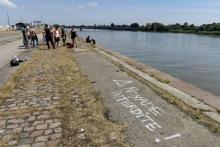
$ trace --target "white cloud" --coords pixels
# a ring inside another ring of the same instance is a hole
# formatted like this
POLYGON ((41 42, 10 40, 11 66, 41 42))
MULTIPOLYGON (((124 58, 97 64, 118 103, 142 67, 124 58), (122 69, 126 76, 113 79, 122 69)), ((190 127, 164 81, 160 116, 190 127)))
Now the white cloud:
POLYGON ((82 9, 86 7, 83 5, 77 5, 77 9, 78 8, 82 9))
POLYGON ((91 7, 97 7, 98 6, 98 2, 95 1, 93 2, 88 3, 88 6, 91 7))
POLYGON ((2 5, 9 8, 17 8, 16 4, 15 4, 9 0, 0 0, 0 5, 2 5))
POLYGON ((82 9, 89 7, 97 7, 99 5, 98 2, 94 1, 86 4, 77 5, 77 8, 82 9))

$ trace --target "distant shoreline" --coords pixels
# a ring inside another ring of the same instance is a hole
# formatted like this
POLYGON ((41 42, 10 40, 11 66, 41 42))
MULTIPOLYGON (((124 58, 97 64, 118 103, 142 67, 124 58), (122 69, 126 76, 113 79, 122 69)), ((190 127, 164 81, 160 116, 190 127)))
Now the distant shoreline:
MULTIPOLYGON (((124 28, 125 29, 119 28, 100 28, 96 27, 98 28, 93 27, 95 28, 90 27, 86 27, 82 29, 88 29, 103 30, 107 30, 120 31, 124 31, 139 32, 145 32, 160 33, 179 33, 190 34, 205 35, 211 35, 220 36, 220 31, 192 31, 182 30, 178 30, 162 31, 146 31, 139 29, 132 28, 130 29, 126 28, 128 29, 124 28)), ((76 27, 79 28, 81 27, 76 27)))

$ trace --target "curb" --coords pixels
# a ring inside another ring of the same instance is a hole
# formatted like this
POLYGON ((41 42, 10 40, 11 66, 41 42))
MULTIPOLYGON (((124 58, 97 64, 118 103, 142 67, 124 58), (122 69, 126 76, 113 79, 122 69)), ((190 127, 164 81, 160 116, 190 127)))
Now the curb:
POLYGON ((215 109, 215 108, 210 106, 199 100, 195 97, 193 97, 190 95, 182 91, 167 84, 161 82, 156 79, 148 74, 143 72, 139 70, 134 66, 132 66, 127 63, 116 56, 112 55, 111 52, 112 51, 106 51, 102 49, 97 48, 93 48, 95 51, 99 53, 103 56, 117 64, 123 67, 129 71, 133 73, 139 77, 159 88, 166 91, 167 92, 172 95, 176 98, 181 101, 188 106, 196 110, 201 111, 201 112, 203 115, 220 124, 220 117, 219 110, 215 109))

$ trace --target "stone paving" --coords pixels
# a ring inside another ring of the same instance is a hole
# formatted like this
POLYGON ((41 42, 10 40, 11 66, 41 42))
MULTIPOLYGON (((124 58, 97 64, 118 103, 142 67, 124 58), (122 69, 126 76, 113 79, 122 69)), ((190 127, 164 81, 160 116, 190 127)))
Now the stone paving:
POLYGON ((30 68, 25 74, 19 81, 9 97, 2 101, 0 105, 0 138, 2 143, 6 146, 16 146, 27 147, 31 146, 35 147, 48 146, 56 146, 59 142, 61 135, 62 130, 61 127, 61 119, 58 118, 52 115, 52 113, 59 105, 60 96, 59 91, 53 83, 51 79, 53 70, 48 67, 40 66, 44 63, 41 63, 33 68, 30 68))

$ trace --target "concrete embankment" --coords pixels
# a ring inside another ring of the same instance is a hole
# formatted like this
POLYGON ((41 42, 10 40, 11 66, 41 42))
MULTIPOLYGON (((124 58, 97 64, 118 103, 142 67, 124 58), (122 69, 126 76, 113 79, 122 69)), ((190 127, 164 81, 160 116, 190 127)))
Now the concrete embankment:
MULTIPOLYGON (((155 75, 150 75, 142 71, 133 64, 128 63, 128 58, 122 56, 109 50, 104 49, 97 46, 89 46, 84 44, 76 52, 75 56, 82 70, 94 84, 97 90, 99 90, 103 98, 104 103, 110 110, 112 119, 121 122, 128 124, 127 134, 133 146, 180 146, 220 146, 219 137, 219 133, 220 129, 219 124, 219 114, 217 109, 178 89, 168 84, 169 82, 160 77, 156 77, 155 75), (211 129, 214 132, 210 132, 211 129)), ((81 42, 83 44, 82 39, 81 42)))
POLYGON ((203 111, 205 115, 208 115, 217 122, 219 123, 220 121, 220 114, 219 116, 220 108, 220 97, 216 96, 193 85, 184 82, 167 74, 149 66, 138 62, 134 60, 124 56, 120 54, 104 48, 100 46, 97 46, 93 49, 97 52, 101 54, 110 61, 119 66, 128 70, 128 72, 135 74, 135 77, 140 78, 145 81, 154 85, 155 86, 164 90, 173 96, 179 101, 179 100, 183 102, 187 105, 191 107, 196 110, 203 111))

